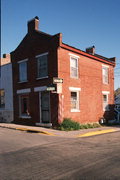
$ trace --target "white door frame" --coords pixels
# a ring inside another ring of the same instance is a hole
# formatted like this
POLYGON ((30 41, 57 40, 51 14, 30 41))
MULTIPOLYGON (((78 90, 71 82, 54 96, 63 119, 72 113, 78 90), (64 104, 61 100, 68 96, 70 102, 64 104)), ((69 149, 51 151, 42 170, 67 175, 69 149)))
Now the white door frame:
POLYGON ((43 126, 47 127, 51 127, 52 125, 51 120, 51 116, 50 103, 50 92, 48 92, 49 94, 49 115, 50 113, 49 123, 43 123, 42 120, 42 115, 41 102, 41 93, 44 91, 39 91, 39 116, 40 120, 39 118, 39 123, 36 123, 36 125, 39 125, 45 127, 43 126))
POLYGON ((49 105, 50 119, 50 123, 44 124, 46 123, 42 123, 41 112, 41 92, 46 91, 47 87, 48 86, 41 86, 37 87, 34 87, 34 92, 38 92, 39 94, 39 118, 40 118, 38 123, 36 123, 36 125, 40 126, 38 125, 42 126, 51 127, 52 126, 51 119, 51 115, 50 102, 50 92, 49 95, 49 105))

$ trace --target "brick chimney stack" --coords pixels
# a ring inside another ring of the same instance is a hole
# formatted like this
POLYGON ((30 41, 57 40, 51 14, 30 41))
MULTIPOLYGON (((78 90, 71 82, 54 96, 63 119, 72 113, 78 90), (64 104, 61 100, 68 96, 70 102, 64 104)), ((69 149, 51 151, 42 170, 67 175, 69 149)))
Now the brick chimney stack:
POLYGON ((36 16, 35 18, 29 21, 28 22, 28 33, 32 33, 34 30, 38 30, 39 24, 39 18, 36 16))
POLYGON ((10 54, 3 54, 3 58, 0 58, 0 66, 10 63, 11 63, 11 59, 10 54))
POLYGON ((116 62, 116 57, 111 57, 113 58, 109 58, 110 61, 116 62))
POLYGON ((93 55, 95 54, 95 46, 90 47, 86 48, 86 52, 93 55))

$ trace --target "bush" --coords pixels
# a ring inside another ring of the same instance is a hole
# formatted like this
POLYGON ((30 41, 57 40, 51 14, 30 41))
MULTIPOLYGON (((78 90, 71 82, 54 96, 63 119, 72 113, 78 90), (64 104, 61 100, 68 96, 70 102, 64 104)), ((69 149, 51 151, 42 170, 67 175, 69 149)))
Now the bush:
POLYGON ((80 124, 79 123, 74 121, 70 118, 64 118, 63 122, 60 124, 59 128, 56 128, 63 131, 69 131, 82 129, 97 128, 102 126, 98 123, 94 123, 80 124))
POLYGON ((60 125, 60 130, 64 130, 68 131, 73 130, 79 130, 80 128, 80 124, 79 123, 74 121, 69 118, 65 118, 61 124, 60 125))
POLYGON ((101 125, 97 123, 91 123, 93 124, 87 123, 89 124, 82 124, 80 125, 80 129, 84 129, 95 128, 101 127, 101 125))

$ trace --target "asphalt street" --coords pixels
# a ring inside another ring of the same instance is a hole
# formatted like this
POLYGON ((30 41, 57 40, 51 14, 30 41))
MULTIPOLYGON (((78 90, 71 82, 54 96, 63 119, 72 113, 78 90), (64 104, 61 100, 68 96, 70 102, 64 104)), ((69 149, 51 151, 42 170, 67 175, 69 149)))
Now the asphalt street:
POLYGON ((0 180, 60 180, 97 180, 120 180, 120 142, 119 140, 120 132, 114 132, 90 137, 76 138, 68 138, 53 136, 44 135, 42 134, 22 132, 21 131, 3 128, 0 128, 0 180))

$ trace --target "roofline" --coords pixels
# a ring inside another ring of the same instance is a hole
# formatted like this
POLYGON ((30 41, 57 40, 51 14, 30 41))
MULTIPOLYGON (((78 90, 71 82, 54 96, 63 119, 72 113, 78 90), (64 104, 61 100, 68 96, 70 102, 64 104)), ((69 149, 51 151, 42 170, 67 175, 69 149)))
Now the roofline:
POLYGON ((1 67, 12 64, 12 62, 11 62, 4 64, 0 64, 0 68, 1 67))
POLYGON ((76 48, 64 43, 61 43, 60 46, 61 48, 66 49, 68 50, 82 55, 96 60, 107 64, 111 65, 115 67, 115 62, 110 62, 106 60, 95 56, 87 53, 86 52, 76 48))
POLYGON ((46 35, 51 37, 54 36, 47 33, 43 32, 39 30, 35 30, 35 32, 46 35))

